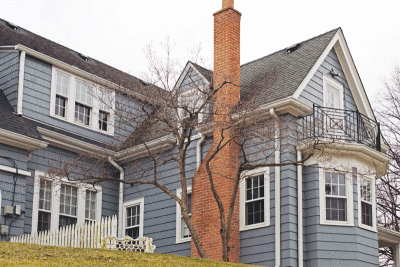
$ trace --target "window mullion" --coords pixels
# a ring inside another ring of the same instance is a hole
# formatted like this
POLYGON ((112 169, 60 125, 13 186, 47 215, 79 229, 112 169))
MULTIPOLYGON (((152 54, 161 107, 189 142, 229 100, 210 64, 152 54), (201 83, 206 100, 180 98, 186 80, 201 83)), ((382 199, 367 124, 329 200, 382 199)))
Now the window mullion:
POLYGON ((76 95, 75 97, 76 85, 76 81, 75 76, 71 76, 71 83, 69 93, 68 91, 69 96, 69 100, 67 103, 68 116, 67 117, 69 122, 73 123, 75 118, 75 101, 76 95))
POLYGON ((52 184, 52 197, 51 218, 51 230, 57 230, 59 225, 59 219, 60 201, 60 197, 61 183, 58 181, 53 181, 52 184))
POLYGON ((77 223, 79 224, 83 224, 85 221, 85 211, 86 189, 81 186, 79 186, 77 192, 77 223))

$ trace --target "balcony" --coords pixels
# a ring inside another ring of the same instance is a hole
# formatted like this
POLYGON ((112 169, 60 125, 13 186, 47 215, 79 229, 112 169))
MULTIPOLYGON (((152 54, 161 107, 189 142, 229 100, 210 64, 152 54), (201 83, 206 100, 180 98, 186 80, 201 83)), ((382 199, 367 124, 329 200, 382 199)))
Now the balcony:
POLYGON ((314 104, 313 109, 313 113, 302 117, 299 120, 299 131, 304 140, 309 139, 331 141, 345 142, 362 144, 381 152, 381 136, 379 123, 369 118, 357 111, 338 109, 323 107, 314 104))

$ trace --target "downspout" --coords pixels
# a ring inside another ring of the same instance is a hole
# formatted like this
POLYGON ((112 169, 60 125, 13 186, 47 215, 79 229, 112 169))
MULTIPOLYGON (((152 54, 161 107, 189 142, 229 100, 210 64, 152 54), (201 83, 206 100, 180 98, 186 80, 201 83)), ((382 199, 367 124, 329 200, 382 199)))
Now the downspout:
POLYGON ((197 155, 197 170, 198 170, 201 164, 202 156, 202 144, 204 143, 205 139, 205 135, 200 133, 200 138, 198 142, 197 143, 197 151, 196 149, 197 155))
POLYGON ((281 225, 280 218, 281 214, 280 207, 281 209, 280 200, 280 166, 278 166, 280 163, 280 129, 279 120, 273 108, 270 109, 270 114, 275 120, 275 164, 276 164, 275 169, 275 266, 278 267, 281 265, 281 235, 280 233, 281 229, 281 225))
MULTIPOLYGON (((303 199, 302 194, 303 191, 302 186, 302 165, 300 162, 297 166, 298 197, 298 265, 299 267, 303 267, 303 207, 302 203, 303 199)), ((297 161, 302 161, 302 156, 301 151, 298 147, 297 150, 297 161)))
MULTIPOLYGON (((118 237, 121 238, 123 237, 123 199, 124 187, 124 183, 120 182, 119 191, 119 202, 118 221, 118 237)), ((124 172, 123 168, 116 163, 112 158, 110 155, 107 160, 116 168, 120 171, 120 180, 123 181, 124 179, 124 172)))

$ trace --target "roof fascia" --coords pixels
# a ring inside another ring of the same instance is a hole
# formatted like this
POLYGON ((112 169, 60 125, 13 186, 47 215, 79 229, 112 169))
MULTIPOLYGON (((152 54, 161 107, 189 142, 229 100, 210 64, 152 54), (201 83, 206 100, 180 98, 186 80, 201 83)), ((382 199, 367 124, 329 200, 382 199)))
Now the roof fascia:
POLYGON ((334 48, 337 55, 340 63, 344 72, 359 111, 371 119, 376 120, 370 104, 366 95, 365 90, 362 83, 358 73, 341 29, 339 29, 334 36, 312 68, 293 95, 293 97, 297 99, 303 91, 319 67, 323 62, 330 51, 334 48))
POLYGON ((395 244, 399 244, 400 242, 400 232, 389 229, 378 225, 378 241, 380 244, 383 243, 387 244, 388 243, 392 245, 395 244))
POLYGON ((26 136, 13 132, 2 129, 0 129, 0 143, 6 144, 12 146, 27 150, 31 152, 34 151, 47 147, 48 143, 43 141, 39 140, 26 136))
POLYGON ((339 37, 338 41, 334 46, 336 54, 338 55, 339 61, 344 71, 344 72, 357 106, 360 111, 371 119, 376 120, 371 106, 367 96, 363 85, 361 79, 357 70, 346 41, 343 34, 341 28, 338 33, 339 37))
POLYGON ((337 42, 339 37, 338 33, 336 33, 327 46, 321 55, 311 69, 305 78, 300 85, 296 90, 293 95, 294 98, 297 99, 303 91, 311 79, 325 59, 326 57, 334 46, 336 42, 337 42))
POLYGON ((102 154, 107 155, 115 153, 108 149, 85 142, 59 133, 54 132, 50 130, 44 128, 38 127, 38 130, 42 136, 43 139, 52 144, 54 144, 61 148, 74 152, 78 153, 89 154, 95 154, 100 155, 102 154))
POLYGON ((146 145, 143 144, 132 147, 115 153, 114 158, 117 162, 124 163, 131 161, 141 158, 149 156, 149 153, 160 153, 168 150, 172 148, 176 143, 176 139, 171 135, 167 135, 145 143, 146 145))
POLYGON ((123 87, 119 85, 85 71, 56 59, 34 50, 25 46, 19 44, 13 47, 16 50, 23 51, 27 54, 36 58, 40 59, 57 67, 71 73, 87 79, 106 87, 110 89, 118 90, 124 93, 129 93, 129 95, 134 97, 141 101, 145 101, 148 99, 143 95, 123 87))

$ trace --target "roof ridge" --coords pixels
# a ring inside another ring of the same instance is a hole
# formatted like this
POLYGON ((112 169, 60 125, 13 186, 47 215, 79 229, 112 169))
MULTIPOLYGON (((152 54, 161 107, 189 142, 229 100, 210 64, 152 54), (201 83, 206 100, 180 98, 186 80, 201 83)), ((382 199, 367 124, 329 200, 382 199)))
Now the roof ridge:
MULTIPOLYGON (((274 52, 265 56, 262 57, 248 62, 240 66, 241 67, 248 65, 255 62, 259 60, 261 60, 278 53, 281 52, 287 48, 288 47, 286 47, 282 49, 274 52)), ((334 29, 319 35, 313 37, 298 43, 296 44, 302 44, 306 42, 308 42, 315 39, 333 32, 338 30, 342 28, 340 27, 334 29)))
MULTIPOLYGON (((66 49, 81 55, 87 55, 82 53, 68 47, 64 45, 37 34, 22 27, 13 23, 14 25, 16 25, 18 28, 23 30, 27 32, 43 39, 47 41, 60 46, 66 49)), ((131 77, 135 79, 139 80, 139 82, 144 82, 142 83, 148 84, 148 82, 146 82, 139 78, 114 67, 108 64, 91 57, 88 58, 97 62, 103 64, 116 71, 118 71, 131 77)), ((12 23, 4 19, 0 18, 0 21, 2 21, 6 23, 12 23)), ((79 68, 76 66, 75 66, 75 67, 79 68)))

